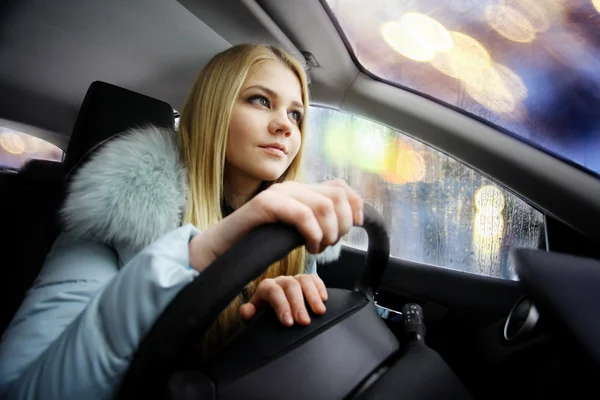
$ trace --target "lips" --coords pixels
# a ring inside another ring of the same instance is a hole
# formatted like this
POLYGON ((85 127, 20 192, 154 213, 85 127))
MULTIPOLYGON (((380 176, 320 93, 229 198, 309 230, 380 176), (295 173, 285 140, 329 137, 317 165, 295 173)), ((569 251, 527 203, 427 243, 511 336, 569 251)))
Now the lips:
POLYGON ((260 146, 260 147, 266 149, 270 149, 268 148, 279 150, 283 152, 285 154, 287 154, 287 149, 285 145, 278 143, 270 143, 272 144, 268 144, 260 146))

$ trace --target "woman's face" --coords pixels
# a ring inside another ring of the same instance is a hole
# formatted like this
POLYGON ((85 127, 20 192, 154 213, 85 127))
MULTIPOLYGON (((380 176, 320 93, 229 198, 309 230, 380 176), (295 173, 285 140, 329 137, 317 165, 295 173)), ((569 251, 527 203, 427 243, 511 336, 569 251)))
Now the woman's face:
POLYGON ((226 156, 225 176, 230 181, 243 181, 247 184, 257 184, 263 181, 273 181, 279 178, 287 169, 299 151, 302 138, 299 127, 304 114, 304 108, 300 83, 293 71, 278 61, 266 61, 257 65, 249 74, 241 90, 232 112, 229 128, 226 156))

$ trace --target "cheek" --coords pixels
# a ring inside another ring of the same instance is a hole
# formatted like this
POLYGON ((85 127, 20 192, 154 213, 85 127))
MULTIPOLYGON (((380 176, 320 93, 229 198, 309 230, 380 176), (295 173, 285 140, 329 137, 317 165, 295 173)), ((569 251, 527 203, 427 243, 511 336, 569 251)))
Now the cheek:
POLYGON ((260 116, 250 110, 241 107, 232 113, 232 116, 229 125, 228 142, 233 142, 238 144, 238 146, 242 145, 245 143, 252 142, 256 133, 260 131, 259 128, 260 122, 259 118, 260 116))
POLYGON ((226 150, 226 157, 229 161, 235 154, 239 153, 239 149, 242 147, 245 140, 246 135, 247 125, 243 123, 244 119, 240 112, 234 110, 231 117, 228 130, 228 134, 226 150))
POLYGON ((294 158, 298 153, 301 145, 302 137, 300 133, 301 132, 295 132, 292 137, 291 143, 292 143, 293 150, 292 154, 294 158))

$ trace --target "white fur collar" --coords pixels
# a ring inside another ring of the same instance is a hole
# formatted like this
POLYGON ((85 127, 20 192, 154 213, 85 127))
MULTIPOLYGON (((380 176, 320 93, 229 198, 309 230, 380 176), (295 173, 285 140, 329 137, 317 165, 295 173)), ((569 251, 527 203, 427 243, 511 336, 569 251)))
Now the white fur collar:
MULTIPOLYGON (((104 243, 125 245, 134 251, 139 251, 156 239, 181 225, 183 212, 185 208, 187 191, 186 172, 182 163, 178 147, 176 134, 173 130, 149 126, 142 128, 132 129, 107 142, 91 156, 90 160, 77 171, 69 187, 61 213, 66 230, 75 235, 91 238, 104 243)), ((326 263, 338 259, 341 249, 341 245, 330 246, 316 257, 318 262, 326 263)))

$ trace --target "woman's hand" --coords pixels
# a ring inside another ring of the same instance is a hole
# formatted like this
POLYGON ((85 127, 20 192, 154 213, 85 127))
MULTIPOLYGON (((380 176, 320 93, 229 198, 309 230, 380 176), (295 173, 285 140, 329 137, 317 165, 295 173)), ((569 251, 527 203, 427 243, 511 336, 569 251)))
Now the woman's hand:
POLYGON ((337 243, 341 237, 347 233, 353 225, 363 225, 363 200, 343 180, 335 180, 313 185, 288 182, 274 185, 259 194, 248 203, 259 220, 263 223, 276 222, 280 221, 295 226, 307 241, 306 246, 307 250, 312 253, 320 253, 328 246, 337 243))
POLYGON ((305 303, 305 298, 314 314, 324 314, 326 309, 324 303, 327 299, 327 290, 322 280, 315 274, 302 274, 294 276, 282 276, 272 279, 266 279, 260 282, 252 299, 240 307, 241 316, 245 320, 249 320, 263 307, 269 305, 273 308, 281 323, 287 326, 292 326, 295 322, 301 325, 309 325, 310 319, 305 303))
POLYGON ((363 199, 342 180, 334 180, 318 184, 306 184, 291 182, 275 184, 263 191, 220 222, 214 225, 201 235, 196 235, 190 243, 190 266, 200 271, 231 247, 235 242, 256 227, 268 223, 283 222, 296 227, 306 240, 306 249, 311 253, 319 253, 329 246, 337 243, 341 237, 347 233, 353 225, 359 226, 363 224, 363 199))

